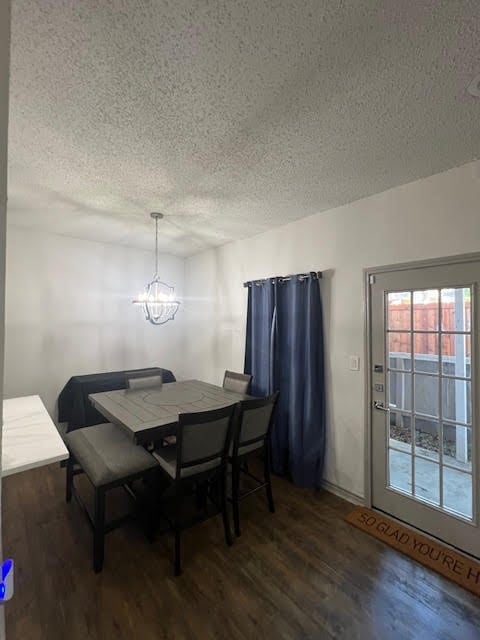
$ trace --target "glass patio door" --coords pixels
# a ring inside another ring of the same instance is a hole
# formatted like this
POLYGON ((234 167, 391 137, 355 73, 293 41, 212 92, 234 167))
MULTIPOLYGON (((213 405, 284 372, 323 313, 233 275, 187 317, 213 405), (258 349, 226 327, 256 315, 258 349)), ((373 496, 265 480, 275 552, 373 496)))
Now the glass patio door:
POLYGON ((371 324, 370 329, 372 404, 372 502, 373 506, 480 558, 480 532, 478 528, 478 386, 477 369, 478 337, 477 294, 480 281, 480 261, 407 269, 375 274, 370 285, 371 324))

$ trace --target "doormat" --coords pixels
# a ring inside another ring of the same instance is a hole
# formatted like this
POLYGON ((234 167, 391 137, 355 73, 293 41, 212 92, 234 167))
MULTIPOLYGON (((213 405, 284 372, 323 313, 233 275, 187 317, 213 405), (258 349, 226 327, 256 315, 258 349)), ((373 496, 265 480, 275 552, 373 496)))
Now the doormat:
POLYGON ((480 562, 453 550, 442 544, 368 508, 359 506, 354 509, 346 518, 347 522, 371 535, 456 583, 475 594, 480 596, 480 562))

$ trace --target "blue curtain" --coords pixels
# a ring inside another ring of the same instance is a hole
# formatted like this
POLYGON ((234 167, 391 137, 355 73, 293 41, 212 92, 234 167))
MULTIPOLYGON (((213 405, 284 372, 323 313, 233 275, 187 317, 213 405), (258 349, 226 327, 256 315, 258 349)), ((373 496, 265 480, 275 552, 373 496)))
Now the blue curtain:
POLYGON ((254 395, 265 395, 275 390, 280 392, 275 424, 272 433, 272 465, 275 473, 290 476, 295 484, 306 487, 319 487, 322 481, 325 446, 326 414, 322 309, 319 284, 316 274, 312 273, 306 277, 302 275, 285 278, 275 278, 249 285, 245 371, 253 375, 252 391, 254 395))
POLYGON ((275 305, 275 290, 273 281, 269 280, 257 284, 252 282, 249 286, 248 299, 245 362, 245 371, 253 376, 252 379, 251 394, 259 397, 270 395, 274 391, 272 350, 273 346, 273 327, 272 322, 275 305))

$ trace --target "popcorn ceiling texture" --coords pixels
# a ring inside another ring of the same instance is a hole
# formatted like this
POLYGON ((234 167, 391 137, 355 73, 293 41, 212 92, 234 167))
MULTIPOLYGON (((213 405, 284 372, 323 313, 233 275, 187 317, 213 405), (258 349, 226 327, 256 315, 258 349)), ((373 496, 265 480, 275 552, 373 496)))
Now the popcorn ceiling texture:
POLYGON ((417 0, 413 2, 358 0, 349 3, 315 0, 13 0, 9 185, 9 221, 13 224, 88 239, 151 248, 154 230, 147 212, 160 209, 168 216, 161 226, 160 249, 182 256, 253 234, 467 162, 480 156, 480 102, 465 90, 480 68, 480 14, 478 0, 417 0))

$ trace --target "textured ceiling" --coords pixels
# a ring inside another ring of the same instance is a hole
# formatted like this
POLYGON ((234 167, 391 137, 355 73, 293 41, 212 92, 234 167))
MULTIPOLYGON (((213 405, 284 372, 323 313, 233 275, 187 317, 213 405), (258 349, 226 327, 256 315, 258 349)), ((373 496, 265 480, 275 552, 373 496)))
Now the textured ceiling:
POLYGON ((466 90, 480 70, 480 12, 478 0, 441 0, 336 2, 321 0, 12 0, 12 44, 9 201, 9 222, 78 237, 151 248, 153 227, 147 212, 158 209, 169 216, 162 224, 161 249, 183 256, 242 237, 468 162, 480 156, 480 101, 466 90))

